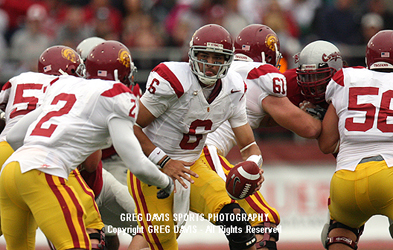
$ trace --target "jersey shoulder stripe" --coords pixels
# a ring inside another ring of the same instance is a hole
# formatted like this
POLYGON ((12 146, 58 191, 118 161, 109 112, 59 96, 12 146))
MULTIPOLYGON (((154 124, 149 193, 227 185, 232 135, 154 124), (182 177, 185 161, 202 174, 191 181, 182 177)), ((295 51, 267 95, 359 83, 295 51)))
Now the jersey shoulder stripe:
POLYGON ((247 79, 251 80, 256 79, 260 77, 269 73, 277 73, 281 74, 281 73, 278 69, 273 66, 269 64, 264 64, 256 68, 254 68, 248 73, 247 78, 247 79))
MULTIPOLYGON (((58 79, 59 81, 59 77, 57 77, 51 81, 50 84, 51 85, 57 81, 58 79)), ((44 92, 45 92, 45 91, 44 90, 44 92)))
POLYGON ((101 95, 101 96, 108 97, 113 97, 123 93, 132 93, 130 89, 128 87, 121 83, 115 83, 111 89, 104 91, 101 95))
POLYGON ((169 82, 171 86, 175 92, 178 98, 180 98, 184 93, 184 89, 181 83, 177 77, 168 67, 168 66, 163 63, 158 64, 153 70, 154 71, 159 74, 162 78, 169 82))
POLYGON ((3 86, 1 90, 3 90, 3 91, 8 89, 11 88, 12 85, 10 81, 7 81, 3 86))
POLYGON ((333 80, 338 84, 341 86, 344 86, 344 76, 343 71, 341 68, 339 71, 335 73, 332 79, 333 80))

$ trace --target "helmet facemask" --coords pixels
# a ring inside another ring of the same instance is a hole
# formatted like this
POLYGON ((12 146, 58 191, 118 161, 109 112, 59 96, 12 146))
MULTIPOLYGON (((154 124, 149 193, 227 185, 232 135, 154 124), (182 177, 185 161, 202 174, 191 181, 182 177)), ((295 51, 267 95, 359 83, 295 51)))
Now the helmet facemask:
POLYGON ((295 60, 299 65, 296 71, 297 75, 297 81, 303 95, 306 100, 314 104, 325 104, 325 94, 326 88, 334 74, 343 67, 343 63, 341 54, 339 50, 336 46, 329 42, 321 40, 317 40, 305 46, 299 54, 295 56, 295 60))
POLYGON ((123 75, 125 76, 119 78, 118 71, 116 68, 114 71, 114 80, 117 81, 121 82, 127 86, 134 86, 135 84, 134 79, 134 75, 137 71, 137 67, 134 64, 130 56, 130 70, 129 74, 123 75), (119 79, 122 78, 124 79, 119 79))
POLYGON ((305 64, 301 65, 296 71, 297 75, 297 80, 298 84, 301 89, 302 94, 306 100, 314 104, 325 102, 325 94, 326 88, 329 82, 337 70, 334 68, 330 67, 325 63, 318 66, 317 68, 315 64, 309 64, 311 65, 305 64))
POLYGON ((281 66, 280 61, 282 57, 282 55, 279 51, 278 46, 277 48, 277 43, 274 44, 275 50, 274 49, 275 54, 275 58, 269 57, 267 61, 266 58, 265 53, 263 50, 261 53, 261 62, 263 63, 267 63, 272 65, 279 69, 280 69, 281 66))
POLYGON ((80 63, 82 64, 79 64, 77 68, 75 73, 76 73, 77 76, 85 78, 86 74, 86 68, 84 63, 80 63))
POLYGON ((234 54, 233 50, 224 49, 216 46, 221 44, 208 43, 207 46, 191 46, 189 52, 189 60, 192 72, 195 74, 202 83, 208 86, 214 85, 217 81, 217 80, 222 78, 226 76, 229 68, 234 58, 234 54), (211 52, 220 54, 224 54, 225 59, 224 63, 220 64, 213 63, 209 63, 203 60, 198 60, 197 55, 200 52, 211 52), (214 66, 219 66, 219 70, 215 76, 210 76, 206 75, 206 71, 207 65, 214 66), (200 69, 199 64, 203 65, 202 66, 202 70, 200 69))

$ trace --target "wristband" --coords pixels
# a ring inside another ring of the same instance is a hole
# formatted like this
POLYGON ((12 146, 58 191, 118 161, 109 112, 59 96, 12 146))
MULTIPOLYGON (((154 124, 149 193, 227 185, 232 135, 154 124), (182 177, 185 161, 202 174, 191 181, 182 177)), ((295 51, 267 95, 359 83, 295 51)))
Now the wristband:
POLYGON ((162 169, 165 165, 171 158, 168 156, 166 156, 163 161, 159 164, 159 167, 162 169))
POLYGON ((257 144, 255 141, 251 143, 241 149, 240 150, 241 153, 249 148, 253 145, 255 144, 256 146, 257 144))
POLYGON ((158 147, 156 147, 150 154, 148 157, 148 159, 154 163, 154 164, 158 165, 158 162, 166 156, 166 154, 163 150, 158 147))
POLYGON ((337 153, 339 151, 340 141, 338 141, 334 150, 332 153, 333 154, 337 153))
POLYGON ((252 155, 248 157, 246 161, 251 161, 255 162, 258 166, 260 168, 262 167, 263 159, 261 155, 252 155))

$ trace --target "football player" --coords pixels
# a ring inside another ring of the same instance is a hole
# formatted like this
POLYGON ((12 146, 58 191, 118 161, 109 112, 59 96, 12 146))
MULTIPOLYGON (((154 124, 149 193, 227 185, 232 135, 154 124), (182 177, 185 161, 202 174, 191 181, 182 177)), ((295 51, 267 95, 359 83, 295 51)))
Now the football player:
POLYGON ((180 229, 185 221, 173 215, 188 214, 189 210, 203 214, 205 218, 218 225, 222 225, 227 228, 240 228, 235 232, 231 229, 226 235, 231 249, 255 249, 255 233, 247 232, 246 228, 250 226, 248 219, 240 219, 246 213, 240 206, 229 198, 225 188, 225 182, 213 171, 198 159, 204 146, 207 135, 216 129, 224 122, 228 120, 241 148, 246 148, 243 152, 244 159, 254 160, 260 167, 262 158, 259 148, 256 144, 251 128, 248 123, 245 105, 245 85, 240 75, 229 68, 234 56, 233 40, 227 30, 217 24, 208 24, 198 29, 191 38, 189 53, 189 62, 164 62, 155 67, 150 74, 147 81, 147 89, 140 100, 140 111, 135 128, 135 133, 142 146, 144 152, 152 162, 176 181, 176 192, 169 199, 161 200, 151 194, 155 191, 155 187, 147 186, 130 173, 129 190, 136 203, 137 213, 142 215, 142 221, 138 222, 144 228, 143 235, 151 249, 178 249, 177 235, 174 229, 175 225, 180 229), (157 213, 168 217, 168 219, 156 220, 149 220, 148 215, 157 213))
MULTIPOLYGON (((33 72, 26 72, 14 77, 7 82, 0 93, 0 102, 6 106, 6 128, 0 136, 1 159, 0 166, 4 163, 13 152, 13 150, 6 140, 6 136, 9 131, 22 117, 40 106, 46 91, 51 82, 56 80, 61 75, 70 75, 79 76, 78 72, 81 62, 79 57, 74 50, 66 46, 52 46, 44 51, 39 57, 38 66, 39 73, 33 72)), ((100 233, 103 228, 103 224, 94 199, 94 195, 91 189, 87 186, 76 168, 71 173, 68 180, 69 185, 73 187, 78 194, 87 213, 86 220, 86 225, 88 233, 92 240, 93 249, 100 249, 99 244, 103 244, 104 240, 102 234, 100 233)), ((87 160, 80 165, 84 168, 89 169, 95 168, 101 155, 101 151, 97 151, 86 159, 87 160)))
MULTIPOLYGON (((105 146, 110 136, 117 151, 132 172, 143 181, 161 188, 157 195, 161 198, 168 197, 173 189, 173 180, 158 170, 143 154, 139 144, 133 133, 133 124, 138 113, 137 99, 122 82, 127 83, 132 71, 132 64, 128 49, 123 45, 113 41, 118 47, 119 63, 127 70, 123 71, 114 71, 91 68, 92 72, 87 71, 89 80, 67 75, 60 76, 51 82, 47 89, 41 106, 23 117, 7 134, 6 140, 16 150, 7 160, 2 170, 0 182, 0 206, 2 214, 2 227, 8 248, 34 249, 34 232, 35 222, 57 249, 91 249, 90 240, 86 232, 84 220, 86 216, 85 210, 81 204, 78 195, 66 180, 71 172, 90 155, 105 146), (111 75, 116 81, 96 79, 97 74, 111 75), (19 232, 23 231, 27 234, 15 236, 14 231, 19 232)), ((63 56, 72 56, 68 52, 63 56)))
POLYGON ((325 93, 327 85, 335 73, 343 67, 344 63, 341 53, 337 47, 331 43, 323 40, 319 40, 310 43, 304 47, 302 51, 299 54, 295 55, 295 61, 299 66, 296 68, 288 70, 284 73, 288 83, 288 93, 287 95, 291 102, 308 112, 319 119, 322 120, 328 106, 325 100, 325 93))
MULTIPOLYGON (((280 45, 277 35, 269 26, 258 24, 252 24, 244 27, 235 40, 235 59, 230 68, 240 73, 247 86, 246 99, 247 117, 249 123, 253 129, 277 124, 294 132, 302 137, 311 138, 316 138, 319 134, 321 127, 320 121, 307 114, 291 103, 286 96, 287 92, 286 79, 278 69, 281 55, 279 51, 280 45)), ((273 233, 269 234, 269 230, 257 230, 262 233, 257 234, 257 249, 278 249, 275 242, 279 239, 277 230, 274 230, 270 227, 276 227, 280 221, 279 213, 265 201, 260 191, 240 201, 239 204, 246 210, 247 214, 263 214, 268 215, 268 219, 260 220, 266 216, 259 216, 257 220, 250 222, 256 229, 269 228, 273 233)), ((215 131, 208 135, 205 147, 201 158, 211 169, 215 171, 225 180, 229 171, 233 166, 224 158, 236 143, 236 139, 228 123, 224 123, 215 131)), ((241 154, 246 148, 239 147, 241 154)))
POLYGON ((328 238, 325 245, 327 249, 357 249, 357 245, 362 228, 369 218, 377 214, 382 214, 393 220, 392 195, 393 182, 392 153, 392 129, 389 121, 391 104, 393 61, 393 54, 389 55, 393 48, 393 30, 382 30, 372 37, 369 41, 366 48, 366 62, 367 68, 343 68, 334 75, 327 87, 325 96, 329 106, 323 121, 321 136, 318 140, 321 151, 325 153, 333 153, 339 143, 340 147, 336 160, 336 170, 331 181, 329 204, 330 224, 328 238))
MULTIPOLYGON (((13 152, 13 150, 6 140, 6 136, 9 131, 22 117, 40 106, 45 94, 47 87, 61 75, 71 75, 78 76, 78 70, 82 62, 80 58, 73 49, 66 46, 54 46, 45 50, 39 57, 38 66, 39 73, 33 72, 27 72, 14 77, 7 82, 0 93, 0 102, 6 106, 6 128, 0 136, 1 160, 0 165, 3 165, 5 161, 13 152)), ((103 239, 99 233, 103 228, 103 224, 94 199, 94 195, 91 189, 87 187, 78 171, 74 169, 69 176, 69 185, 73 186, 78 193, 87 214, 86 221, 87 230, 92 239, 93 249, 98 249, 97 246, 103 239)), ((98 161, 101 153, 97 152, 87 158, 85 162, 81 164, 87 169, 94 168, 98 161)))
MULTIPOLYGON (((113 228, 137 228, 137 220, 120 220, 120 214, 126 214, 130 215, 134 214, 135 204, 128 191, 126 176, 126 172, 127 166, 118 155, 112 146, 103 150, 102 161, 98 166, 96 171, 92 173, 85 171, 80 172, 89 185, 95 192, 97 204, 103 221, 106 225, 105 236, 108 250, 119 249, 119 240, 116 233, 109 229, 108 224, 113 228), (114 170, 113 173, 106 170, 109 164, 110 170, 114 170)), ((86 72, 90 77, 95 73, 95 77, 108 80, 116 78, 114 74, 105 76, 96 73, 98 69, 105 69, 112 72, 116 70, 120 75, 128 68, 123 66, 118 54, 125 48, 119 46, 119 44, 111 42, 107 43, 103 40, 98 42, 96 38, 88 39, 81 42, 77 49, 83 59, 83 54, 86 54, 84 61, 87 66, 86 72)), ((135 86, 133 79, 135 70, 135 66, 131 65, 134 71, 128 81, 123 81, 128 87, 135 86)), ((137 230, 129 230, 130 235, 134 235, 137 230)), ((140 97, 138 88, 138 92, 133 93, 138 98, 140 97)))
MULTIPOLYGON (((325 100, 325 94, 326 88, 333 75, 345 65, 340 51, 336 46, 329 42, 321 40, 317 40, 306 45, 301 52, 295 55, 295 62, 299 67, 288 70, 284 73, 286 77, 288 85, 288 93, 287 95, 291 102, 298 106, 303 110, 309 113, 322 121, 328 106, 325 100)), ((325 245, 330 224, 330 219, 329 217, 321 232, 321 241, 323 245, 325 245)), ((335 158, 340 147, 338 143, 333 154, 335 158)))

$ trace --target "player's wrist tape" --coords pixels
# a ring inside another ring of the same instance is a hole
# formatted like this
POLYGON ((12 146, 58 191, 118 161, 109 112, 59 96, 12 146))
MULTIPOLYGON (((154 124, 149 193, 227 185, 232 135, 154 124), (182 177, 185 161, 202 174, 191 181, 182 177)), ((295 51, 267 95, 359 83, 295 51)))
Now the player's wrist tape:
POLYGON ((166 156, 163 161, 159 164, 159 167, 162 169, 165 165, 171 158, 168 156, 166 156))
POLYGON ((166 154, 163 150, 158 147, 156 147, 150 154, 148 157, 148 159, 154 163, 154 164, 158 165, 159 161, 163 159, 166 155, 166 154))
POLYGON ((333 154, 338 153, 340 144, 340 141, 338 141, 335 148, 333 152, 332 151, 333 154))
POLYGON ((261 155, 253 155, 249 156, 246 160, 247 161, 251 161, 255 162, 258 166, 260 168, 262 167, 263 159, 261 155))
POLYGON ((255 144, 256 146, 257 144, 255 141, 251 143, 241 149, 240 150, 241 153, 249 148, 253 145, 255 144))

